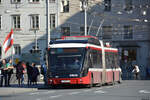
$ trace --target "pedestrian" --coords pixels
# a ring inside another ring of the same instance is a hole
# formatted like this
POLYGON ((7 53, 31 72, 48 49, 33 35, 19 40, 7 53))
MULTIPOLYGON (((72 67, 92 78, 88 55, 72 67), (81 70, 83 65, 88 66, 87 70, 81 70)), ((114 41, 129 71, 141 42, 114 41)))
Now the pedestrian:
POLYGON ((22 65, 22 64, 21 60, 20 63, 19 61, 16 67, 16 76, 18 80, 18 84, 19 86, 23 84, 23 78, 22 80, 23 76, 24 72, 23 74, 24 69, 22 65))
POLYGON ((139 79, 139 75, 140 71, 138 65, 134 65, 134 70, 133 68, 132 72, 134 75, 134 79, 139 79))
POLYGON ((26 65, 24 61, 23 60, 21 64, 24 69, 23 70, 23 74, 21 79, 22 83, 23 84, 24 84, 24 80, 25 76, 24 75, 26 72, 26 65))
POLYGON ((37 78, 40 73, 39 72, 38 68, 37 68, 35 63, 32 63, 32 69, 33 67, 32 76, 32 80, 33 84, 37 85, 37 78))
POLYGON ((7 88, 8 84, 8 75, 7 71, 8 69, 6 63, 7 65, 6 60, 7 59, 3 59, 2 61, 1 68, 2 74, 1 78, 1 82, 0 86, 2 87, 3 85, 3 81, 5 81, 5 85, 7 88))
POLYGON ((30 66, 29 62, 26 63, 27 71, 28 80, 27 84, 28 86, 32 85, 32 74, 33 70, 32 66, 30 66))
POLYGON ((7 68, 8 68, 7 72, 8 76, 8 80, 7 83, 8 81, 8 86, 10 86, 10 82, 11 76, 13 73, 13 69, 14 67, 12 63, 12 62, 11 58, 7 64, 7 68))
POLYGON ((2 87, 3 83, 3 70, 2 65, 2 61, 0 61, 0 87, 2 87))
POLYGON ((47 85, 47 67, 45 63, 44 62, 41 66, 41 74, 43 75, 44 79, 43 78, 44 84, 45 85, 47 85))

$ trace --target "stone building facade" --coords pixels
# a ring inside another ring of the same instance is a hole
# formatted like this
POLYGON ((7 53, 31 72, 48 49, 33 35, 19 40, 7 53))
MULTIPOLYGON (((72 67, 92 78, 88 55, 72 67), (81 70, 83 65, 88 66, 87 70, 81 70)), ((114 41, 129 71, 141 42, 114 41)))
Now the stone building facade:
MULTIPOLYGON (((139 65, 141 73, 140 74, 143 80, 146 76, 146 67, 150 67, 149 65, 150 63, 150 1, 148 0, 96 0, 87 0, 89 1, 88 5, 87 16, 87 26, 88 34, 90 35, 97 36, 98 38, 110 43, 113 47, 117 47, 119 50, 120 65, 123 71, 123 75, 124 79, 132 79, 131 76, 131 71, 132 69, 134 64, 135 64, 139 65)), ((84 35, 84 12, 82 9, 82 4, 84 4, 80 1, 76 1, 70 0, 69 3, 69 11, 65 13, 60 13, 61 27, 60 25, 62 35, 84 35)))
MULTIPOLYGON (((127 74, 132 71, 130 71, 130 66, 137 64, 140 66, 141 74, 142 78, 146 77, 146 69, 150 64, 150 0, 88 0, 87 21, 87 25, 88 35, 98 36, 98 38, 110 43, 113 47, 117 47, 119 50, 120 65, 122 68, 124 73, 127 73, 125 77, 129 78, 131 76, 127 74)), ((0 50, 2 47, 3 41, 8 33, 9 33, 11 28, 15 29, 14 30, 14 41, 15 55, 16 57, 21 55, 24 53, 28 53, 34 48, 35 44, 35 40, 37 36, 38 49, 41 50, 41 55, 44 55, 44 50, 46 46, 46 4, 46 0, 0 0, 0 50)), ((49 4, 50 22, 49 21, 50 29, 51 39, 57 39, 63 36, 84 35, 84 19, 83 2, 81 2, 85 0, 49 0, 49 4)), ((11 51, 10 49, 6 55, 1 51, 0 53, 2 58, 10 56, 11 51)))
MULTIPOLYGON (((37 47, 37 51, 41 53, 40 54, 41 58, 43 54, 47 44, 46 41, 47 37, 46 32, 46 0, 0 0, 0 44, 0 48, 1 52, 0 53, 1 59, 6 58, 11 56, 12 52, 12 51, 10 48, 6 54, 3 52, 2 47, 4 40, 10 31, 12 29, 13 29, 14 39, 14 50, 13 55, 14 53, 14 58, 20 58, 20 56, 25 55, 30 55, 37 47)), ((58 27, 59 21, 58 23, 59 9, 58 4, 59 0, 49 0, 49 16, 50 18, 49 27, 52 29, 57 29, 55 28, 58 27)), ((53 35, 54 39, 55 37, 56 30, 54 31, 50 32, 55 35, 53 35)))

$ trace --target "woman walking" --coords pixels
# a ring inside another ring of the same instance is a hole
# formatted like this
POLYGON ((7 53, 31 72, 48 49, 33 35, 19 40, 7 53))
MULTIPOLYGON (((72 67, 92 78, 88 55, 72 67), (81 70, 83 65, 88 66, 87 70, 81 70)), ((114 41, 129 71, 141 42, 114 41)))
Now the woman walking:
POLYGON ((32 69, 33 67, 32 76, 32 80, 33 84, 37 85, 37 78, 39 74, 40 74, 38 69, 35 65, 37 64, 33 63, 32 64, 32 69))
POLYGON ((23 73, 24 69, 22 65, 22 62, 18 62, 17 66, 16 67, 16 76, 18 80, 18 84, 19 86, 23 84, 23 78, 22 80, 23 76, 24 72, 23 73))
POLYGON ((29 62, 26 63, 27 71, 28 81, 27 85, 30 86, 32 83, 32 74, 33 70, 32 66, 30 66, 29 62))

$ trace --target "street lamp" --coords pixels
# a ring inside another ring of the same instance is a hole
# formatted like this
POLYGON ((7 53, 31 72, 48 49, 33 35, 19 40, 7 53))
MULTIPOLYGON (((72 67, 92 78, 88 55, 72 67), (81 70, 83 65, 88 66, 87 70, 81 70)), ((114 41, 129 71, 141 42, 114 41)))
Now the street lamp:
POLYGON ((49 21, 50 23, 49 18, 49 0, 46 0, 46 47, 47 49, 50 41, 50 34, 49 21))
POLYGON ((87 12, 88 0, 81 0, 82 4, 83 4, 82 7, 84 11, 85 23, 85 37, 87 34, 87 12))
POLYGON ((37 52, 37 33, 36 35, 37 30, 35 29, 34 28, 35 40, 35 49, 37 52))

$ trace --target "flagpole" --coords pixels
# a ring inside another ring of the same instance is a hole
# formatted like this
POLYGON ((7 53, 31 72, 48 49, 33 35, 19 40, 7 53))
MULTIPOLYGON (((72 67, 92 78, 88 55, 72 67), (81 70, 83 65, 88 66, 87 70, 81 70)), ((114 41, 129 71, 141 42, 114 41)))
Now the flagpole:
POLYGON ((14 58, 13 54, 14 52, 14 48, 12 47, 14 47, 12 43, 11 52, 12 65, 14 64, 14 58))

